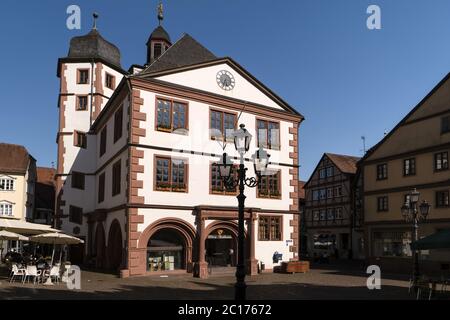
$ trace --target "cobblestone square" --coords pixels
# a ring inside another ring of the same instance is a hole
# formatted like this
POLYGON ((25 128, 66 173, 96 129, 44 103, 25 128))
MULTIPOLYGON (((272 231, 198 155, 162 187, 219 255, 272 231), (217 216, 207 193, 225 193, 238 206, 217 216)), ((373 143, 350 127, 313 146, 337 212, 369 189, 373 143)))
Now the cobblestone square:
MULTIPOLYGON (((156 300, 161 299, 175 300, 182 299, 204 300, 221 299, 234 299, 234 274, 212 276, 208 279, 198 279, 186 274, 180 275, 167 275, 167 277, 153 276, 121 279, 114 275, 87 271, 82 271, 81 290, 69 290, 64 283, 48 287, 41 284, 22 284, 20 281, 10 284, 5 276, 0 281, 0 299, 142 299, 156 300)), ((247 293, 248 298, 257 300, 268 299, 308 300, 325 299, 379 300, 414 299, 414 295, 408 295, 408 282, 405 277, 390 275, 382 275, 382 290, 369 290, 366 285, 367 275, 359 267, 319 265, 313 267, 311 271, 305 274, 288 274, 268 273, 246 278, 248 286, 247 293)))

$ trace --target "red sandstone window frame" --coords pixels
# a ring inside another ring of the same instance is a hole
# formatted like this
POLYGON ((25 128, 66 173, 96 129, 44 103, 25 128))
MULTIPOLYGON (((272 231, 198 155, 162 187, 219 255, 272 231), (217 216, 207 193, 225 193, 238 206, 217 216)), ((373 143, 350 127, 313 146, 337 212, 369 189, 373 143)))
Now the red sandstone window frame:
MULTIPOLYGON (((213 169, 217 166, 214 166, 214 162, 210 162, 209 171, 210 175, 209 176, 209 193, 212 195, 236 196, 238 193, 238 187, 236 184, 235 189, 236 190, 227 190, 224 186, 222 181, 221 184, 221 190, 215 189, 213 187, 213 169)), ((233 165, 232 174, 235 178, 236 181, 237 175, 237 171, 238 167, 237 165, 233 165)))
POLYGON ((89 95, 76 95, 76 111, 86 111, 88 110, 89 100, 89 95), (84 107, 81 107, 80 100, 81 102, 80 98, 84 98, 86 99, 86 103, 84 107))
POLYGON ((210 139, 213 140, 232 142, 233 142, 233 137, 229 136, 229 137, 226 136, 225 123, 225 115, 232 116, 234 117, 234 125, 233 130, 237 130, 238 114, 237 112, 227 111, 229 110, 223 110, 215 108, 210 108, 209 113, 209 131, 210 139), (213 134, 212 127, 212 114, 215 113, 220 113, 221 115, 221 126, 220 133, 221 131, 221 136, 217 136, 213 134))
POLYGON ((283 216, 275 215, 259 215, 258 220, 258 241, 283 241, 283 216), (274 223, 273 219, 277 220, 278 230, 278 235, 273 235, 271 230, 274 223), (269 229, 266 231, 261 229, 265 227, 269 229), (262 226, 262 223, 264 223, 264 226, 262 226), (264 234, 261 233, 264 231, 264 234))
POLYGON ((266 144, 261 147, 271 150, 281 150, 281 124, 279 121, 275 121, 257 117, 255 121, 256 139, 258 149, 260 145, 260 135, 259 131, 265 129, 266 131, 265 135, 266 137, 266 144), (277 126, 278 130, 277 144, 273 145, 269 138, 269 124, 274 124, 277 126), (259 123, 261 122, 265 123, 265 128, 259 128, 259 123))
POLYGON ((84 149, 87 149, 87 133, 80 131, 75 130, 74 133, 74 146, 84 149))
POLYGON ((88 68, 81 68, 77 69, 77 84, 83 84, 81 85, 88 84, 89 84, 90 78, 90 69, 88 68), (86 82, 81 82, 82 77, 81 76, 81 72, 87 72, 87 75, 86 82))
POLYGON ((186 134, 188 133, 183 131, 189 131, 189 102, 170 98, 159 96, 155 96, 155 119, 154 121, 155 131, 170 133, 186 134), (170 128, 162 126, 158 123, 158 109, 159 101, 164 101, 169 103, 169 118, 170 128), (174 104, 184 105, 185 112, 184 127, 180 127, 174 128, 174 116, 173 118, 174 110, 174 104))
POLYGON ((282 171, 280 168, 275 174, 271 175, 261 176, 260 184, 258 185, 257 190, 257 198, 268 199, 273 199, 280 200, 282 197, 282 171), (269 185, 269 178, 275 176, 276 174, 278 182, 278 187, 276 191, 270 190, 269 185), (267 187, 266 186, 266 191, 262 192, 261 188, 264 182, 267 187), (265 182, 263 181, 266 180, 265 182))
POLYGON ((105 87, 111 89, 111 90, 115 90, 116 86, 116 77, 110 73, 106 72, 105 73, 105 87))
POLYGON ((179 158, 181 157, 174 158, 170 156, 164 155, 155 155, 154 160, 153 187, 154 191, 184 193, 188 193, 189 189, 189 164, 187 158, 179 158), (184 188, 176 187, 172 186, 172 166, 174 160, 183 161, 184 165, 184 174, 183 178, 184 182, 184 188), (157 164, 158 160, 167 160, 169 165, 168 166, 168 180, 167 184, 158 184, 157 177, 157 164))

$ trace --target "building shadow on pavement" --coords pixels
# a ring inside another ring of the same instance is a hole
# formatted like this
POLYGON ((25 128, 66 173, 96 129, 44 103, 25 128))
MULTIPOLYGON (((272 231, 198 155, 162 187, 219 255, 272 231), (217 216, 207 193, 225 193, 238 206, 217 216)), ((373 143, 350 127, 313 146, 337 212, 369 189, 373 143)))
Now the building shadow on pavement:
MULTIPOLYGON (((232 300, 234 296, 234 285, 220 285, 208 283, 193 283, 199 288, 191 289, 178 287, 174 288, 159 286, 121 285, 110 290, 93 290, 85 291, 69 290, 63 285, 58 285, 51 288, 47 288, 40 285, 24 284, 11 284, 5 285, 4 281, 0 286, 0 299, 32 299, 55 300, 112 300, 116 299, 161 300, 232 300)), ((403 300, 414 299, 414 295, 408 295, 407 288, 391 286, 383 286, 381 290, 369 290, 365 287, 351 287, 321 286, 306 284, 249 284, 247 291, 247 297, 251 300, 355 300, 403 300)))

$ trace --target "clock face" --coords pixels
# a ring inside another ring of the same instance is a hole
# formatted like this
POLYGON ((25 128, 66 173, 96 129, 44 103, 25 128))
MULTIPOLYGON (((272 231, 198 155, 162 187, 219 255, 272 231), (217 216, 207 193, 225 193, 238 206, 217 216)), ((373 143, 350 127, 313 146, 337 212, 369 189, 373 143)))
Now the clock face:
POLYGON ((218 86, 224 90, 228 91, 233 89, 235 85, 235 80, 233 76, 230 72, 224 70, 217 72, 216 79, 218 86))

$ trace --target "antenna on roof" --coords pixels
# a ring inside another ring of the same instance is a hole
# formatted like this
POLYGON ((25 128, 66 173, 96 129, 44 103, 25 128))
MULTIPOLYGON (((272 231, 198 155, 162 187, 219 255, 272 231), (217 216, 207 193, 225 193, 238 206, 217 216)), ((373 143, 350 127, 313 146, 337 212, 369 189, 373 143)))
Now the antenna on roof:
POLYGON ((99 17, 98 13, 94 12, 93 15, 93 20, 94 18, 93 25, 93 29, 96 30, 97 30, 97 20, 99 17))
POLYGON ((158 17, 157 15, 159 22, 160 27, 164 18, 163 11, 163 6, 162 1, 160 1, 157 8, 158 8, 158 17))
POLYGON ((361 136, 361 138, 363 142, 363 155, 365 155, 366 151, 366 138, 365 136, 361 136))

